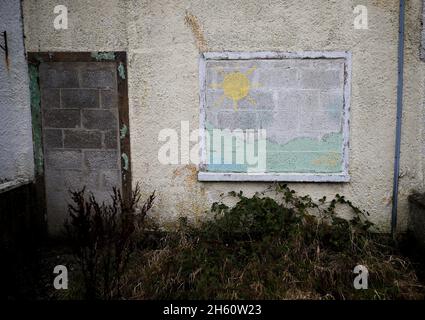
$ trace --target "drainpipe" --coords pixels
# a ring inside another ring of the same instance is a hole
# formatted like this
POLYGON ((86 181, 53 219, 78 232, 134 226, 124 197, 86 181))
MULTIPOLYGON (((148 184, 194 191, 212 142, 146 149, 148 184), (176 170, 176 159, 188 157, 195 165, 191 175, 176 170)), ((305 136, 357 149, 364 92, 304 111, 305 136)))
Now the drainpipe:
POLYGON ((397 110, 396 129, 395 152, 394 170, 392 206, 391 227, 391 232, 393 236, 395 235, 397 226, 397 218, 398 196, 399 181, 400 161, 401 130, 402 124, 403 95, 403 87, 404 55, 404 28, 405 6, 405 0, 400 0, 399 17, 399 29, 398 56, 398 73, 397 96, 397 110))

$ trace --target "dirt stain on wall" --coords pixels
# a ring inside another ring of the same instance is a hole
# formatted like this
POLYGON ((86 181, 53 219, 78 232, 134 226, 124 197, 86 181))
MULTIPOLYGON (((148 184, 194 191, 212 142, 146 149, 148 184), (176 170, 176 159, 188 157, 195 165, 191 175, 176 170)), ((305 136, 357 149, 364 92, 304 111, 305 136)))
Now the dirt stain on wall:
POLYGON ((184 20, 186 25, 191 28, 191 30, 195 39, 196 45, 200 53, 208 51, 208 47, 204 36, 202 27, 197 17, 190 13, 190 12, 186 11, 185 19, 184 20))
POLYGON ((173 184, 177 184, 182 185, 186 189, 190 196, 179 199, 176 203, 175 206, 180 217, 187 217, 191 221, 196 224, 200 223, 205 214, 209 209, 208 201, 206 199, 206 194, 205 189, 202 185, 198 184, 197 176, 198 172, 196 165, 185 165, 174 170, 172 178, 173 184))
POLYGON ((185 165, 187 166, 180 167, 174 170, 173 173, 173 180, 174 180, 178 177, 183 177, 184 182, 186 186, 190 189, 196 186, 197 182, 197 177, 198 171, 196 166, 194 165, 185 165))

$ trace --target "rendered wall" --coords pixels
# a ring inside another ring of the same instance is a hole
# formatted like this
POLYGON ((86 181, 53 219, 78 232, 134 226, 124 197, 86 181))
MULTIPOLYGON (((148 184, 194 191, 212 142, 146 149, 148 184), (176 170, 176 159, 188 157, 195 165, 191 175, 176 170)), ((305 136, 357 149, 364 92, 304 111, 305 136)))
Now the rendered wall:
POLYGON ((7 31, 8 47, 9 55, 6 61, 4 51, 0 49, 0 163, 0 190, 7 185, 15 185, 24 182, 29 181, 33 179, 34 164, 31 121, 30 100, 28 80, 28 69, 25 54, 20 2, 14 1, 0 0, 0 43, 3 47, 3 31, 7 31))
MULTIPOLYGON (((256 1, 252 0, 182 1, 165 0, 147 1, 61 1, 69 10, 69 30, 55 31, 53 25, 55 0, 32 1, 24 0, 24 13, 27 51, 115 51, 124 50, 128 52, 128 72, 133 181, 141 181, 147 193, 156 189, 158 197, 155 213, 169 223, 179 216, 189 216, 198 220, 222 192, 243 190, 248 194, 263 190, 269 183, 227 183, 197 182, 197 168, 193 164, 163 165, 158 161, 158 151, 164 142, 157 141, 161 129, 170 128, 180 133, 183 121, 189 121, 190 130, 197 129, 199 124, 199 100, 198 62, 200 51, 352 51, 352 81, 350 122, 349 183, 307 183, 290 185, 302 193, 308 193, 315 197, 340 193, 371 213, 371 219, 384 230, 388 230, 390 225, 395 129, 397 73, 398 0, 339 1, 317 0, 256 1), (353 26, 354 17, 353 8, 359 4, 366 5, 370 22, 368 30, 356 30, 353 26)), ((423 109, 425 68, 419 58, 422 0, 407 1, 406 28, 405 87, 399 211, 400 229, 406 228, 408 206, 407 197, 412 189, 420 189, 423 184, 423 109)), ((187 159, 186 148, 181 155, 187 159)))

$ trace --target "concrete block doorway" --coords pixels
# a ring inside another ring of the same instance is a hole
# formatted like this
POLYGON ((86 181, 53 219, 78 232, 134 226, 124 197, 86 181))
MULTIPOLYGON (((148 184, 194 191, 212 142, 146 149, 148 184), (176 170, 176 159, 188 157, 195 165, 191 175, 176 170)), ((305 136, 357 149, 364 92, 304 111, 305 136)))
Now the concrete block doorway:
POLYGON ((130 137, 129 132, 127 73, 125 52, 59 52, 55 53, 28 53, 34 144, 35 148, 36 174, 40 179, 45 197, 45 205, 48 229, 51 235, 59 234, 68 215, 67 208, 71 200, 69 190, 80 190, 85 186, 88 191, 92 192, 100 202, 109 200, 113 187, 120 188, 124 198, 131 197, 130 137))

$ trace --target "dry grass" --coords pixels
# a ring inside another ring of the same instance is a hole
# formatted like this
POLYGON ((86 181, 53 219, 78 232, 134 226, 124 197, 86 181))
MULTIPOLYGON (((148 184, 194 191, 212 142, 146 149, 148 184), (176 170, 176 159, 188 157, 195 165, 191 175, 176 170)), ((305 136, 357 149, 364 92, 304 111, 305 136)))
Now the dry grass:
POLYGON ((163 248, 147 250, 137 255, 125 276, 121 291, 127 299, 279 299, 424 299, 424 288, 418 281, 416 275, 409 262, 404 258, 388 253, 371 252, 362 259, 350 256, 349 253, 337 253, 324 250, 313 253, 307 248, 299 251, 275 253, 273 249, 282 248, 280 244, 263 243, 258 246, 246 257, 239 257, 239 242, 228 246, 202 243, 200 239, 189 241, 185 240, 177 244, 174 237, 163 248), (352 269, 358 264, 367 265, 369 274, 369 290, 354 290, 352 269))
MULTIPOLYGON (((131 256, 127 267, 120 276, 118 291, 123 299, 203 299, 207 300, 228 299, 323 299, 425 299, 425 288, 418 280, 410 261, 400 253, 395 242, 388 235, 371 232, 373 226, 367 219, 367 214, 339 195, 329 202, 325 197, 316 202, 308 196, 299 196, 285 185, 277 185, 261 194, 246 198, 242 193, 230 193, 239 200, 232 208, 220 203, 215 203, 211 210, 212 217, 197 227, 191 226, 184 218, 175 232, 162 232, 148 216, 139 232, 136 249, 131 256), (369 290, 355 290, 353 283, 354 277, 353 270, 356 265, 365 265, 369 272, 369 290), (348 220, 340 219, 336 213, 342 205, 352 209, 352 217, 348 220), (274 192, 273 198, 267 196, 266 192, 274 192)), ((78 290, 73 290, 72 298, 78 298, 78 290)))
POLYGON ((190 227, 186 221, 182 221, 179 231, 158 237, 157 245, 139 251, 125 276, 121 291, 127 299, 409 299, 425 299, 425 287, 420 284, 409 260, 400 254, 391 238, 387 235, 373 233, 369 231, 371 224, 359 218, 363 213, 343 198, 327 204, 323 210, 314 204, 309 197, 301 198, 285 186, 280 192, 285 195, 280 203, 265 197, 246 198, 239 194, 239 203, 231 209, 219 203, 212 210, 218 215, 198 228, 190 227), (355 290, 353 286, 353 268, 359 264, 367 266, 369 273, 369 290, 355 290), (352 207, 355 214, 350 222, 334 216, 338 203, 352 207), (310 215, 312 209, 321 212, 320 216, 310 215))

